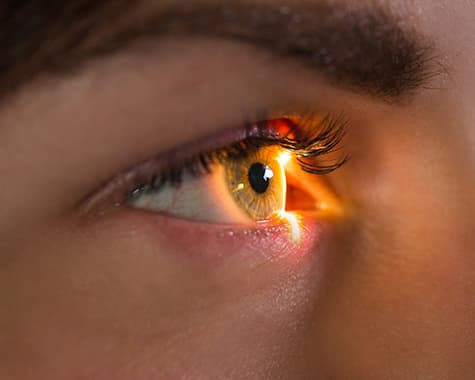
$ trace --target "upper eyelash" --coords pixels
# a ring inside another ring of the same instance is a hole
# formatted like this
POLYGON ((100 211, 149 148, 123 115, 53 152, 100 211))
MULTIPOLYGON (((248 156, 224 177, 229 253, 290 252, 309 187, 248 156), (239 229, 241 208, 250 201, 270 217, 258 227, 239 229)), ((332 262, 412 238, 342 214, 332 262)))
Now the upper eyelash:
POLYGON ((320 175, 328 174, 336 170, 346 163, 350 157, 348 154, 344 155, 339 159, 329 164, 311 160, 328 154, 336 151, 346 134, 347 128, 347 119, 342 115, 336 116, 328 114, 316 123, 313 116, 298 119, 298 123, 296 127, 297 136, 291 138, 286 137, 278 142, 278 145, 283 148, 294 152, 301 167, 301 169, 311 174, 320 175))
POLYGON ((311 174, 320 175, 328 174, 338 169, 348 161, 349 156, 345 155, 341 158, 328 164, 314 160, 335 151, 342 141, 346 133, 347 120, 341 115, 336 117, 329 114, 318 120, 313 114, 302 117, 290 116, 246 125, 246 132, 242 140, 224 147, 195 155, 179 164, 171 165, 158 173, 153 174, 147 179, 138 184, 126 194, 127 198, 134 198, 146 191, 158 191, 167 184, 177 187, 181 185, 185 172, 194 176, 198 176, 211 173, 213 166, 233 157, 241 157, 249 153, 254 149, 275 145, 294 152, 301 169, 311 174), (281 133, 275 126, 280 122, 286 122, 289 127, 286 133, 281 133))

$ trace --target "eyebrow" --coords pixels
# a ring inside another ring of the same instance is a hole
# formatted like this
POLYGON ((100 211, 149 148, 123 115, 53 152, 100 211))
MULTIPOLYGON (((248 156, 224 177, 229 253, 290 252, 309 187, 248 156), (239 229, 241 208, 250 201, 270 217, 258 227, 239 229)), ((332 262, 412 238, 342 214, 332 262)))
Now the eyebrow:
POLYGON ((391 100, 400 98, 426 86, 436 74, 433 44, 384 7, 374 6, 351 9, 343 4, 328 3, 323 1, 296 7, 248 4, 231 0, 224 5, 194 2, 190 5, 164 5, 148 12, 140 11, 135 2, 123 0, 111 1, 81 0, 73 2, 53 2, 45 7, 42 0, 24 1, 22 6, 15 0, 9 0, 13 4, 0 9, 0 44, 3 48, 3 55, 0 59, 0 96, 14 91, 23 85, 43 75, 67 74, 81 67, 88 61, 124 51, 140 39, 157 38, 167 35, 182 35, 212 37, 236 40, 254 45, 280 56, 295 59, 336 85, 391 100), (109 20, 115 20, 112 26, 109 20))

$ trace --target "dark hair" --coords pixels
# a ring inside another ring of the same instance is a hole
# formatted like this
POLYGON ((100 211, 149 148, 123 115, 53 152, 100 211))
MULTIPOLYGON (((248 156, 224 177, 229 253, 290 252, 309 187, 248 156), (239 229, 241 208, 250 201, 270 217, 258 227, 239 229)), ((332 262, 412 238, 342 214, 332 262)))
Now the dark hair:
POLYGON ((114 20, 116 16, 126 11, 135 2, 123 0, 105 1, 93 0, 3 0, 0 6, 0 44, 2 52, 0 56, 0 96, 13 91, 19 86, 35 77, 46 67, 51 71, 62 71, 78 59, 80 55, 92 45, 94 37, 102 33, 107 33, 108 26, 103 20, 114 20))

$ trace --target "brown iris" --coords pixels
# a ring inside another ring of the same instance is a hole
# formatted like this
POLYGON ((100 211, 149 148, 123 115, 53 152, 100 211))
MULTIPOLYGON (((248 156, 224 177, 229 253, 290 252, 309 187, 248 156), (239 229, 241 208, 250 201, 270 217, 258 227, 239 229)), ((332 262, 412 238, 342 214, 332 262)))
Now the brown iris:
POLYGON ((252 220, 259 221, 270 220, 277 213, 283 210, 285 206, 286 194, 286 179, 283 165, 279 160, 279 156, 283 149, 276 147, 266 147, 257 149, 241 158, 233 158, 228 160, 225 164, 225 179, 229 190, 237 204, 252 220))

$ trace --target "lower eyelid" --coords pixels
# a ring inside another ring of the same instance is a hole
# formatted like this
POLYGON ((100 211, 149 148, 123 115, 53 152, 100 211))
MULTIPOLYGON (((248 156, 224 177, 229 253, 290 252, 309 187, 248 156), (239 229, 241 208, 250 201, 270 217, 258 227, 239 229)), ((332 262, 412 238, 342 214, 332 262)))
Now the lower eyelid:
POLYGON ((187 259, 203 262, 225 261, 227 259, 238 258, 250 260, 256 264, 273 261, 277 259, 299 260, 306 256, 319 242, 325 222, 317 223, 314 218, 304 216, 300 222, 302 227, 302 234, 299 240, 293 240, 290 228, 286 223, 263 223, 245 226, 210 224, 175 218, 163 214, 123 208, 114 218, 124 225, 124 228, 133 229, 140 232, 157 247, 161 247, 164 252, 171 252, 175 255, 185 255, 187 259))

